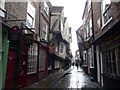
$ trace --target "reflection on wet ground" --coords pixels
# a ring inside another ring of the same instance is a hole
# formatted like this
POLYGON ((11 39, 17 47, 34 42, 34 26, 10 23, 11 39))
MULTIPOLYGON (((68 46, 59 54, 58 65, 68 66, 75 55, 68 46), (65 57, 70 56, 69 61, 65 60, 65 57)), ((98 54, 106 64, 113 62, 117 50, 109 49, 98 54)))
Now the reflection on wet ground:
POLYGON ((82 69, 80 68, 77 69, 76 67, 70 67, 72 68, 71 71, 70 71, 67 73, 59 80, 58 81, 56 84, 55 86, 54 84, 54 88, 100 88, 100 87, 97 83, 93 82, 91 82, 90 77, 86 75, 82 69))

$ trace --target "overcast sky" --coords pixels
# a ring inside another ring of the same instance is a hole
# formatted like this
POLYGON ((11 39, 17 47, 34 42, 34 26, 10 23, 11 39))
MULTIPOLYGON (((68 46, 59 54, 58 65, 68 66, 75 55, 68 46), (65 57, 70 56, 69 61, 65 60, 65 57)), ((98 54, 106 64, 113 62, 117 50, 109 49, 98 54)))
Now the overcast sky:
POLYGON ((74 56, 75 56, 75 51, 78 49, 77 42, 76 32, 75 32, 82 24, 82 16, 85 4, 85 1, 87 0, 50 0, 53 6, 64 6, 64 16, 68 18, 68 24, 70 28, 71 26, 72 30, 72 38, 71 49, 74 56))

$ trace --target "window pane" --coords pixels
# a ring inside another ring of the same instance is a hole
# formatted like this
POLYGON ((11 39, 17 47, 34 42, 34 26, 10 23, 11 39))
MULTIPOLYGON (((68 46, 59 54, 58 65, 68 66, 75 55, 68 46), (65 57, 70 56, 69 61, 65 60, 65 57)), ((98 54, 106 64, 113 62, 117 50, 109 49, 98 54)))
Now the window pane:
POLYGON ((117 72, 118 70, 118 75, 120 75, 120 46, 118 47, 117 58, 117 63, 118 69, 117 72))
POLYGON ((38 56, 37 44, 32 44, 34 45, 30 45, 30 47, 28 51, 28 74, 35 73, 37 70, 37 54, 38 56))
POLYGON ((27 16, 26 25, 31 28, 33 27, 33 18, 29 15, 27 13, 27 16))
POLYGON ((33 4, 29 1, 28 0, 27 12, 27 16, 26 25, 30 28, 34 28, 35 22, 35 8, 33 4))
POLYGON ((113 49, 112 52, 112 61, 111 59, 112 67, 112 73, 115 74, 116 74, 116 60, 115 53, 115 49, 113 49))
POLYGON ((46 62, 45 64, 46 60, 46 51, 41 49, 40 48, 39 59, 39 70, 45 70, 45 66, 46 62))

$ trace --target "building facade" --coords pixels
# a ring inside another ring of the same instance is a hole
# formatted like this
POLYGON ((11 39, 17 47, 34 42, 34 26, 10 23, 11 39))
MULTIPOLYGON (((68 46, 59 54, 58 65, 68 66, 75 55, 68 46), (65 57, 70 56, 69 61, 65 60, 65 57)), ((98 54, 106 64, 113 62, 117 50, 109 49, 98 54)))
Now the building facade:
POLYGON ((5 88, 21 88, 29 85, 48 75, 48 56, 49 52, 48 44, 49 24, 50 10, 51 6, 52 6, 50 2, 45 2, 47 1, 41 2, 33 2, 29 0, 27 1, 29 2, 6 2, 3 0, 2 1, 2 5, 0 1, 0 6, 4 5, 0 10, 1 17, 0 17, 2 28, 2 35, 3 33, 2 41, 4 54, 2 50, 2 59, 4 59, 2 63, 0 61, 0 67, 2 66, 3 70, 4 68, 2 75, 0 74, 2 76, 3 76, 0 80, 1 84, 4 84, 0 87, 5 88), (9 45, 9 52, 7 49, 9 45), (9 44, 8 46, 8 42, 9 40, 9 44), (7 50, 8 51, 8 55, 7 54, 7 50), (7 59, 7 55, 8 57, 8 61, 7 59), (7 71, 6 69, 7 67, 7 71))
POLYGON ((119 38, 120 33, 119 29, 120 19, 120 12, 119 14, 120 8, 120 2, 116 2, 109 0, 103 0, 100 2, 94 2, 93 5, 93 14, 94 36, 95 37, 94 41, 94 45, 96 48, 97 71, 97 79, 100 84, 104 87, 110 87, 112 88, 119 87, 120 80, 119 79, 119 69, 120 71, 119 64, 119 58, 120 56, 119 51, 119 47, 120 41, 119 43, 120 37, 119 38), (96 16, 96 9, 97 9, 99 13, 96 16))
POLYGON ((91 0, 87 0, 85 4, 85 6, 82 18, 83 20, 83 24, 76 32, 78 40, 78 46, 81 53, 81 58, 83 62, 83 66, 87 74, 88 73, 90 76, 95 78, 96 77, 95 74, 96 76, 95 70, 96 66, 95 65, 94 55, 95 56, 94 50, 94 46, 92 44, 94 39, 93 34, 93 27, 92 22, 93 24, 92 19, 93 19, 92 16, 92 9, 91 0))
POLYGON ((8 32, 10 28, 10 27, 3 22, 3 20, 5 17, 5 9, 4 4, 5 6, 4 2, 0 2, 0 89, 4 88, 5 82, 6 69, 7 63, 8 51, 9 45, 8 36, 8 32))
POLYGON ((43 78, 49 74, 51 70, 62 69, 67 69, 70 65, 71 60, 72 58, 72 54, 70 49, 71 35, 71 28, 68 27, 68 22, 66 17, 64 17, 64 12, 63 7, 55 8, 57 7, 52 7, 52 4, 46 0, 42 1, 44 2, 33 2, 32 0, 28 0, 28 2, 5 2, 5 0, 2 0, 2 4, 0 1, 0 25, 1 25, 0 29, 0 33, 2 37, 2 40, 0 40, 0 52, 0 64, 0 87, 3 88, 20 88, 31 85, 31 84, 36 82, 43 78))
POLYGON ((55 69, 59 68, 63 69, 61 68, 66 68, 66 66, 65 62, 69 62, 68 63, 70 62, 68 56, 69 55, 70 51, 69 52, 70 48, 70 33, 71 35, 70 30, 72 29, 69 29, 67 19, 68 18, 64 17, 64 7, 57 6, 53 6, 52 8, 51 15, 50 32, 50 46, 54 48, 54 52, 52 54, 51 52, 51 57, 52 55, 50 62, 51 60, 51 65, 52 67, 50 68, 55 69), (68 55, 67 54, 68 52, 68 55))
MULTIPOLYGON (((82 40, 80 40, 84 42, 83 48, 84 46, 83 55, 83 61, 85 56, 86 59, 87 57, 87 65, 91 65, 94 67, 94 74, 97 74, 93 76, 98 83, 105 88, 114 88, 119 87, 120 80, 119 79, 119 56, 120 58, 119 50, 120 52, 119 48, 120 42, 119 43, 120 37, 119 38, 120 33, 119 29, 120 19, 120 12, 119 14, 120 8, 120 2, 116 2, 109 0, 102 0, 99 2, 92 2, 90 1, 92 0, 88 0, 85 5, 85 9, 83 15, 83 27, 78 30, 78 36, 82 37, 80 38, 82 39, 83 37, 87 37, 87 31, 84 27, 86 22, 85 22, 89 16, 89 13, 88 14, 85 13, 91 11, 91 17, 92 19, 87 23, 91 23, 92 20, 92 33, 89 35, 92 35, 92 43, 90 39, 85 38, 82 40), (89 7, 88 5, 88 10, 86 10, 87 6, 87 2, 88 3, 91 2, 90 11, 89 11, 89 7), (86 50, 86 43, 85 39, 86 39, 89 44, 90 42, 90 45, 87 45, 88 47, 86 50), (93 52, 93 57, 91 57, 89 51, 92 52, 93 52), (81 36, 82 33, 86 33, 86 34, 83 35, 85 36, 81 36), (93 65, 91 62, 92 59, 90 58, 93 58, 93 65), (88 53, 86 54, 84 56, 84 53, 88 53), (82 30, 82 32, 79 31, 82 30), (86 15, 88 16, 87 18, 86 15), (84 31, 86 30, 86 32, 84 31), (90 48, 91 46, 91 50, 90 48)), ((88 74, 89 72, 89 66, 88 67, 88 74)), ((90 29, 90 28, 88 29, 89 31, 90 29)), ((78 46, 80 46, 79 44, 78 46)))

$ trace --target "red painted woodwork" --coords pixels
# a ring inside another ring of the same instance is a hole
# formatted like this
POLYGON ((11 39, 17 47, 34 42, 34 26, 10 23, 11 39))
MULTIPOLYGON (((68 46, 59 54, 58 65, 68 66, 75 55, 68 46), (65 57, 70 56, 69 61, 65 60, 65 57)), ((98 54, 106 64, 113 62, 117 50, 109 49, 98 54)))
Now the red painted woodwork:
POLYGON ((27 71, 27 67, 28 53, 28 48, 24 43, 24 41, 21 42, 20 54, 20 58, 18 70, 18 81, 17 85, 19 85, 16 87, 21 88, 25 86, 27 71))
POLYGON ((7 67, 6 75, 5 88, 13 88, 14 84, 15 71, 16 65, 16 51, 11 49, 10 49, 8 54, 8 58, 7 67))

